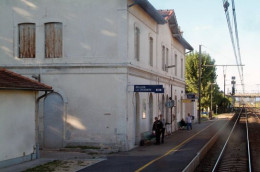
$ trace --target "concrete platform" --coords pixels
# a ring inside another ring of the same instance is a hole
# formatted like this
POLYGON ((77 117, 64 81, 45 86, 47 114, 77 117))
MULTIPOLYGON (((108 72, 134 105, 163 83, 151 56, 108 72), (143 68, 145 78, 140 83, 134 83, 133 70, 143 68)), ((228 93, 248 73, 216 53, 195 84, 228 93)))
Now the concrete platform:
MULTIPOLYGON (((128 152, 123 152, 116 154, 108 156, 107 160, 101 162, 88 167, 79 172, 88 171, 108 171, 106 172, 123 171, 125 172, 130 171, 181 171, 185 169, 194 158, 197 154, 220 129, 228 122, 232 115, 233 114, 225 114, 216 119, 204 122, 201 122, 201 124, 193 124, 193 131, 179 130, 175 132, 171 135, 167 136, 164 144, 158 145, 150 145, 146 146, 138 147, 128 152)), ((191 167, 186 171, 189 171, 191 167)))
MULTIPOLYGON (((56 160, 77 160, 84 161, 86 165, 76 166, 65 170, 68 171, 112 171, 125 171, 123 172, 132 171, 182 171, 197 155, 197 154, 210 139, 218 132, 220 128, 224 126, 231 117, 231 114, 224 114, 215 119, 203 122, 200 124, 193 124, 193 130, 189 131, 185 130, 179 130, 170 135, 166 136, 164 144, 158 145, 154 145, 152 144, 138 147, 130 151, 103 155, 97 155, 95 156, 84 153, 78 152, 45 151, 41 151, 41 158, 36 160, 16 165, 6 168, 0 169, 0 172, 14 172, 21 171, 56 160)), ((61 169, 56 171, 62 171, 61 169)), ((68 164, 66 165, 73 166, 68 164)))

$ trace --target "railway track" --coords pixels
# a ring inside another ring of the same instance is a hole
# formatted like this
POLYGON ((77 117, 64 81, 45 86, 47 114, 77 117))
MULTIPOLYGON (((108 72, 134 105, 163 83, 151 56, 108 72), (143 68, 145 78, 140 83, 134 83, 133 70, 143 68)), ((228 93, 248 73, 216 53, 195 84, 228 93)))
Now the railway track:
POLYGON ((242 113, 236 113, 233 117, 226 129, 221 133, 218 140, 204 158, 196 169, 195 171, 242 171, 260 171, 260 166, 258 162, 260 162, 260 131, 259 114, 260 110, 250 108, 249 110, 245 109, 240 111, 242 113))
POLYGON ((248 118, 249 126, 248 124, 249 132, 250 143, 251 147, 252 171, 259 172, 260 172, 260 135, 260 109, 258 109, 254 108, 248 112, 248 118))
POLYGON ((247 139, 247 116, 246 111, 241 110, 241 111, 238 115, 235 123, 228 138, 225 143, 212 170, 213 172, 218 171, 251 171, 250 152, 250 147, 248 152, 247 139))

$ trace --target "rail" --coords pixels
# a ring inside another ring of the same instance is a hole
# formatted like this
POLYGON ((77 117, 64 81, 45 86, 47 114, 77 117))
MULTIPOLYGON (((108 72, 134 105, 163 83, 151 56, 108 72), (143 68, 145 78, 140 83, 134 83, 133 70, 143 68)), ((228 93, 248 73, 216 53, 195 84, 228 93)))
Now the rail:
POLYGON ((220 159, 221 159, 224 152, 226 148, 228 142, 230 138, 237 123, 238 119, 239 119, 242 112, 242 108, 241 107, 241 111, 240 111, 238 116, 236 120, 234 125, 233 126, 231 131, 222 149, 219 156, 218 157, 217 161, 216 162, 212 171, 213 172, 215 172, 217 168, 218 164, 219 166, 220 159))
POLYGON ((248 115, 246 110, 245 114, 246 112, 246 130, 247 140, 247 144, 248 158, 248 166, 249 172, 253 171, 252 170, 251 162, 250 147, 249 133, 248 130, 248 115))

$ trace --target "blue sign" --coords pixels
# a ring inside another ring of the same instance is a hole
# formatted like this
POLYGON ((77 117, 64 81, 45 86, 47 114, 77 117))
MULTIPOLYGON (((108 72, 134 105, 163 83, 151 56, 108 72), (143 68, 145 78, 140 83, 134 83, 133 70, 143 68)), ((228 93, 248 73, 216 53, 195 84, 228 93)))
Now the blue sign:
POLYGON ((164 90, 163 85, 134 85, 134 92, 151 92, 160 93, 164 93, 164 90))
POLYGON ((190 93, 188 94, 187 95, 187 99, 195 99, 196 98, 195 94, 191 93, 190 93))

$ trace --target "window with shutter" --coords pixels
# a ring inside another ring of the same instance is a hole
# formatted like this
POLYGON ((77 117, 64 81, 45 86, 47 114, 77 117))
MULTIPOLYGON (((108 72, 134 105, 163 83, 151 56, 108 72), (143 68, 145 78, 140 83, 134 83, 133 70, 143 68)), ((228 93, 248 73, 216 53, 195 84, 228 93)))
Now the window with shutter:
POLYGON ((45 57, 48 58, 58 58, 62 57, 62 23, 54 22, 52 23, 45 23, 45 57))
POLYGON ((35 58, 35 38, 35 24, 33 23, 23 23, 18 25, 19 33, 19 58, 35 58))

